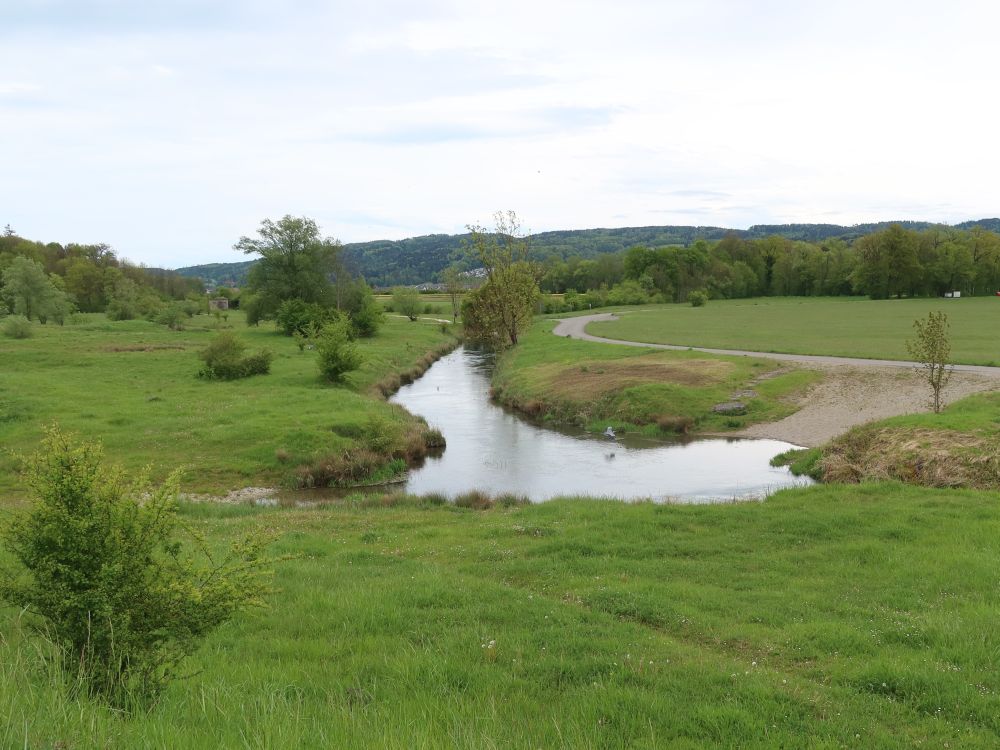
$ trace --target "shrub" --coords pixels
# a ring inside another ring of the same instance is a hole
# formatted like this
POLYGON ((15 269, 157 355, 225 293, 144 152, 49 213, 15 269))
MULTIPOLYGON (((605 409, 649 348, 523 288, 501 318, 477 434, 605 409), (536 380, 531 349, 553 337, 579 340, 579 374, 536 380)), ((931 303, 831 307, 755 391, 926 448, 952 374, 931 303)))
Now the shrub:
POLYGON ((708 294, 704 291, 700 290, 696 290, 689 293, 688 300, 693 307, 699 307, 705 305, 709 298, 708 294))
POLYGON ((275 322, 278 328, 287 336, 291 336, 296 332, 307 336, 311 329, 321 327, 331 318, 331 311, 316 303, 308 303, 300 299, 290 299, 282 302, 275 316, 275 322))
MULTIPOLYGON (((233 545, 227 554, 214 561, 205 554, 194 555, 178 538, 176 473, 161 487, 152 487, 145 476, 129 479, 121 469, 102 467, 102 448, 96 443, 76 443, 53 427, 48 430, 40 451, 26 462, 25 478, 36 499, 5 531, 4 540, 19 568, 0 580, 0 599, 38 615, 59 653, 62 670, 67 680, 123 709, 146 704, 155 697, 205 635, 248 606, 260 604, 267 587, 263 537, 255 534, 233 545)), ((204 549, 201 539, 194 539, 197 548, 204 549)))
POLYGON ((171 330, 183 330, 184 326, 184 321, 187 315, 181 303, 173 303, 165 306, 156 317, 156 322, 167 327, 171 330))
POLYGON ((346 307, 354 331, 358 337, 370 337, 375 336, 379 328, 383 323, 385 318, 382 306, 376 300, 372 291, 364 282, 360 282, 349 296, 346 307))
POLYGON ((33 331, 30 321, 25 317, 21 315, 13 315, 5 318, 3 321, 2 329, 5 336, 16 339, 25 339, 33 336, 33 331))
POLYGON ((351 338, 350 324, 344 317, 339 317, 324 326, 316 342, 316 346, 319 357, 318 364, 322 375, 331 382, 342 382, 347 373, 360 367, 362 358, 351 338))
POLYGON ((253 355, 243 356, 246 345, 231 332, 226 331, 219 334, 198 356, 206 363, 199 373, 200 377, 229 380, 268 373, 273 356, 270 351, 262 350, 253 355))

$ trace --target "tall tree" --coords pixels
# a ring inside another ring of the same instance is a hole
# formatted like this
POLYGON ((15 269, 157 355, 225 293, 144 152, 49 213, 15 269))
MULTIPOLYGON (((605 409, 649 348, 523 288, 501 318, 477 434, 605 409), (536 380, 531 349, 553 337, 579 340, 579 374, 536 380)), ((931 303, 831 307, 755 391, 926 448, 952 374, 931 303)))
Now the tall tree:
POLYGON ((233 247, 247 254, 259 254, 261 259, 250 271, 247 286, 255 295, 260 308, 261 317, 271 317, 284 300, 296 298, 330 307, 335 300, 331 280, 337 273, 342 246, 334 237, 323 237, 316 222, 309 218, 286 216, 276 222, 267 218, 262 222, 256 238, 244 236, 233 247))
POLYGON ((486 270, 486 282, 478 289, 468 294, 462 308, 465 333, 472 339, 499 348, 515 345, 520 335, 530 323, 539 294, 538 271, 530 261, 528 237, 521 232, 519 220, 513 211, 495 213, 493 231, 477 225, 469 225, 468 251, 486 270))

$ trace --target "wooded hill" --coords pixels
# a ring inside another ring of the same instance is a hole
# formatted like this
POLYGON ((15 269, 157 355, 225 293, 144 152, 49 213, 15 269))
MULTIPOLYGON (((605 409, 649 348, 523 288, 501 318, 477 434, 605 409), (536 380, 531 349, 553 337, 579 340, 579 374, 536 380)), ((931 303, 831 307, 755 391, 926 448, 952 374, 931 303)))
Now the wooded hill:
MULTIPOLYGON (((906 229, 918 231, 945 225, 915 221, 887 221, 849 226, 830 224, 755 225, 745 230, 706 226, 658 226, 552 231, 531 235, 532 254, 539 260, 556 257, 564 260, 574 256, 587 259, 641 245, 656 247, 672 245, 687 246, 700 239, 712 241, 733 235, 746 240, 777 236, 796 241, 819 242, 835 238, 850 242, 860 237, 897 224, 906 229)), ((443 269, 462 256, 463 241, 470 235, 434 234, 396 241, 384 240, 344 244, 344 258, 352 272, 362 275, 374 287, 417 284, 436 280, 443 269)), ((242 286, 249 268, 255 260, 231 263, 217 263, 179 268, 175 272, 186 276, 199 277, 208 284, 242 286)), ((957 223, 953 228, 966 230, 976 226, 1000 233, 1000 217, 957 223)))

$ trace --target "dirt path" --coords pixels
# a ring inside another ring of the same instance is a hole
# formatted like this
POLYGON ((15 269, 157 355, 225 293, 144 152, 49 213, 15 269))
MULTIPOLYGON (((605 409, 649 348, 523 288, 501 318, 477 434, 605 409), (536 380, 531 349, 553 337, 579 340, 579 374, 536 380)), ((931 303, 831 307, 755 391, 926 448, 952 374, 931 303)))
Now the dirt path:
MULTIPOLYGON (((929 390, 913 362, 745 351, 644 343, 595 337, 585 332, 585 327, 591 322, 618 319, 613 313, 602 313, 560 320, 552 333, 556 335, 597 342, 666 350, 692 350, 721 355, 761 357, 794 363, 825 372, 825 377, 801 396, 799 411, 778 422, 754 425, 737 434, 753 437, 769 437, 809 447, 819 445, 859 424, 898 415, 929 410, 929 390)), ((973 393, 1000 389, 1000 368, 968 365, 957 365, 943 396, 945 402, 950 403, 973 393)))

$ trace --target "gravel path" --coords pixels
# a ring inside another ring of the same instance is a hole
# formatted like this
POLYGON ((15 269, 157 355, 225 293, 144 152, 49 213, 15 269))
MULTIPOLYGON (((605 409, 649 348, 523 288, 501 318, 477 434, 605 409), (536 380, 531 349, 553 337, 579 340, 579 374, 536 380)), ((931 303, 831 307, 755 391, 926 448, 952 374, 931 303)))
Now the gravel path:
MULTIPOLYGON (((802 396, 797 412, 778 422, 754 425, 738 433, 745 436, 774 438, 809 447, 819 445, 859 424, 892 416, 929 410, 929 389, 913 362, 733 350, 646 343, 602 338, 585 333, 589 322, 614 320, 618 317, 610 312, 560 320, 553 331, 555 335, 596 342, 668 350, 691 350, 722 355, 759 357, 789 362, 825 372, 825 377, 802 396)), ((946 403, 957 400, 973 393, 1000 389, 1000 368, 958 364, 942 396, 946 403)))

